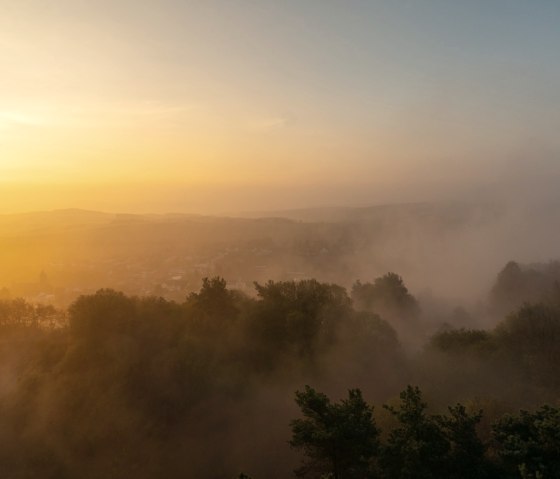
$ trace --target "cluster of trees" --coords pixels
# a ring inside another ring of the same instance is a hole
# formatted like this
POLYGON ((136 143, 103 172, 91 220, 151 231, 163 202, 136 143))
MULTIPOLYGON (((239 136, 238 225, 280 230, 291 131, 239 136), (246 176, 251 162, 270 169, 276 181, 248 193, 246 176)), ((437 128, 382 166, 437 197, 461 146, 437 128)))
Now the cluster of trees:
POLYGON ((448 408, 447 414, 427 414, 427 405, 419 389, 409 386, 401 392, 398 406, 383 405, 394 419, 394 426, 384 436, 375 421, 372 407, 365 402, 359 389, 349 391, 347 399, 334 403, 325 395, 307 386, 304 391, 296 392, 296 401, 304 417, 291 421, 292 437, 290 444, 304 453, 305 459, 301 467, 295 471, 297 477, 312 478, 353 479, 377 478, 398 479, 433 479, 445 477, 451 479, 505 479, 514 478, 531 479, 560 477, 560 409, 548 406, 543 407, 534 412, 523 411, 515 415, 505 415, 493 425, 491 440, 484 443, 476 429, 484 415, 482 410, 471 412, 461 403, 448 408))
POLYGON ((20 298, 12 300, 8 299, 0 299, 0 333, 4 334, 18 332, 34 330, 38 328, 53 328, 62 326, 65 321, 65 313, 50 305, 32 304, 20 298))
MULTIPOLYGON (((489 424, 500 422, 504 412, 555 400, 560 391, 557 343, 560 339, 560 307, 553 301, 523 306, 493 330, 443 330, 434 335, 425 350, 412 356, 401 347, 401 330, 422 330, 424 313, 399 276, 390 273, 370 283, 356 283, 349 294, 343 287, 314 280, 256 283, 254 297, 229 289, 223 278, 204 279, 201 289, 178 302, 155 297, 133 297, 108 289, 78 298, 66 312, 15 300, 0 300, 0 475, 13 478, 182 477, 230 477, 242 469, 257 477, 287 477, 297 459, 287 445, 290 422, 297 412, 289 397, 304 384, 314 384, 329 395, 341 395, 350 386, 356 387, 342 403, 332 404, 327 397, 309 388, 296 396, 306 418, 293 422, 292 446, 303 449, 309 459, 298 473, 312 478, 331 473, 338 477, 437 477, 410 475, 421 470, 414 462, 423 459, 428 470, 443 477, 461 477, 452 467, 468 469, 465 448, 479 455, 481 470, 517 471, 508 477, 555 477, 535 468, 537 459, 519 459, 514 450, 522 441, 508 438, 522 427, 516 422, 552 424, 545 432, 536 427, 534 437, 554 437, 555 410, 551 408, 503 419, 503 427, 493 432, 489 424), (404 384, 418 383, 439 409, 458 400, 469 401, 466 409, 458 406, 439 416, 428 415, 418 390, 407 390, 399 405, 386 409, 385 425, 378 426, 360 391, 380 403, 398 395, 404 384), (328 448, 334 433, 347 441, 337 445, 336 474, 318 445, 328 448), (328 421, 318 431, 309 420, 328 421), (485 404, 485 417, 479 417, 477 404, 485 404)), ((539 439, 526 440, 527 455, 539 450, 539 439)))
POLYGON ((385 317, 398 319, 413 320, 418 317, 420 310, 417 300, 410 294, 401 277, 394 273, 389 273, 376 279, 371 283, 367 282, 363 283, 359 280, 354 283, 351 293, 352 299, 356 308, 362 310, 374 311, 385 317))
MULTIPOLYGON (((529 399, 554 402, 560 389, 560 296, 545 302, 525 304, 510 314, 493 329, 489 330, 473 329, 444 329, 431 337, 428 347, 429 352, 433 354, 433 362, 439 363, 443 360, 450 364, 455 364, 469 378, 465 383, 472 391, 479 387, 479 394, 487 393, 493 389, 487 383, 492 381, 514 398, 520 399, 524 396, 529 399)), ((447 377, 451 377, 450 368, 445 368, 447 377)))
POLYGON ((418 345, 418 339, 422 338, 426 325, 421 322, 421 310, 418 301, 408 290, 400 276, 391 272, 375 279, 373 283, 367 282, 363 283, 359 280, 354 283, 351 289, 351 297, 356 310, 374 312, 390 323, 397 333, 401 342, 407 345, 418 345))
MULTIPOLYGON (((251 443, 256 435, 275 423, 279 429, 290 420, 284 399, 302 382, 312 380, 325 384, 378 377, 379 383, 387 364, 395 371, 403 364, 396 332, 376 314, 356 311, 344 287, 312 281, 256 283, 256 298, 229 289, 222 278, 205 279, 199 292, 191 294, 181 303, 154 297, 133 297, 108 289, 78 298, 63 317, 67 323, 51 327, 51 316, 61 312, 15 300, 0 304, 0 325, 7 323, 1 330, 0 354, 5 360, 2 373, 10 380, 0 386, 0 473, 7 477, 129 477, 133 470, 135 477, 177 476, 224 477, 242 463, 260 472, 271 466, 261 462, 251 443), (232 451, 231 442, 246 443, 238 452, 232 451), (263 400, 271 389, 278 393, 263 400), (271 410, 279 412, 271 419, 271 410)), ((282 435, 271 429, 269 442, 276 443, 282 435)), ((289 463, 285 452, 271 462, 289 463)))
POLYGON ((558 295, 560 291, 560 261, 554 261, 542 264, 522 265, 514 261, 509 261, 498 275, 495 283, 490 293, 491 307, 500 314, 507 313, 529 302, 539 302, 558 295))

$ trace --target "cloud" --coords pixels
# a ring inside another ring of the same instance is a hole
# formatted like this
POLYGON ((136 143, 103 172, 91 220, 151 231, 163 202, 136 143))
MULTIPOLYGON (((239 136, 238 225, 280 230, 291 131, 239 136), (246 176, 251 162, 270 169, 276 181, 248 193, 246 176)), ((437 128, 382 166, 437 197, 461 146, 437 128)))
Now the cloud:
POLYGON ((134 104, 103 104, 61 105, 54 107, 46 107, 16 110, 0 110, 0 129, 8 129, 12 127, 31 126, 51 126, 56 127, 83 128, 96 127, 100 125, 115 127, 145 125, 166 125, 178 123, 187 112, 191 111, 193 107, 181 105, 167 105, 154 102, 146 102, 134 104))
POLYGON ((250 121, 247 126, 248 130, 255 132, 266 132, 279 130, 287 127, 294 123, 295 119, 291 115, 286 115, 287 116, 267 117, 261 118, 250 121))
POLYGON ((0 128, 7 128, 11 126, 33 126, 40 125, 46 123, 46 119, 40 115, 35 114, 26 112, 4 111, 0 111, 0 128))

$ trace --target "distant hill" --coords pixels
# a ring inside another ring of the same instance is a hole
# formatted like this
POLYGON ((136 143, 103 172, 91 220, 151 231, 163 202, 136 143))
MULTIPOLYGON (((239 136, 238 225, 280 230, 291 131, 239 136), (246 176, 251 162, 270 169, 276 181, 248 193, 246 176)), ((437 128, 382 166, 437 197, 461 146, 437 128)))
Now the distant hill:
POLYGON ((364 206, 332 207, 322 207, 282 210, 243 212, 232 215, 240 217, 249 218, 276 217, 308 222, 352 222, 375 221, 387 219, 416 219, 430 217, 438 217, 442 219, 454 220, 458 221, 471 219, 479 215, 493 216, 502 214, 504 207, 497 205, 493 205, 473 203, 411 203, 364 206))
POLYGON ((511 259, 523 262, 543 262, 560 257, 560 208, 538 204, 525 209, 480 203, 414 203, 374 206, 318 208, 248 213, 225 217, 184 214, 117 214, 72 209, 0 216, 0 287, 33 280, 44 269, 55 284, 72 285, 82 283, 92 288, 110 285, 121 288, 134 284, 128 291, 143 292, 171 277, 189 277, 190 284, 198 284, 199 277, 219 275, 250 284, 256 280, 314 277, 348 286, 357 279, 368 280, 392 270, 402 275, 414 289, 429 288, 443 294, 471 297, 489 290, 498 270, 511 259))
POLYGON ((114 220, 116 216, 115 214, 76 209, 66 209, 60 210, 33 212, 17 214, 6 214, 0 215, 0 236, 29 233, 35 232, 36 233, 56 229, 80 228, 107 224, 114 220))

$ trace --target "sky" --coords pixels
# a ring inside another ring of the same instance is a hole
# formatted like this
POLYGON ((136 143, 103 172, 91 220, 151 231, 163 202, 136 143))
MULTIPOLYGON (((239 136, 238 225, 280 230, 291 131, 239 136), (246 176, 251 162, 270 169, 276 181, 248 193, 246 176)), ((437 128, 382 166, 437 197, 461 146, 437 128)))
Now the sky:
POLYGON ((496 195, 554 197, 560 177, 560 27, 560 3, 554 0, 473 0, 466 2, 443 0, 297 0, 95 0, 0 0, 0 213, 59 208, 84 208, 110 211, 215 213, 248 210, 480 198, 496 195))

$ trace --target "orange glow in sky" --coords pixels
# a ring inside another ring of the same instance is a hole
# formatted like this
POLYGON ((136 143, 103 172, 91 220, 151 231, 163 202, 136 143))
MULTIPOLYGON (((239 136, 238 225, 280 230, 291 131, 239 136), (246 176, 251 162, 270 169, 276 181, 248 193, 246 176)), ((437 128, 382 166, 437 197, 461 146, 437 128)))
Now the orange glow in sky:
POLYGON ((30 0, 3 7, 0 25, 0 212, 71 207, 102 209, 213 211, 334 203, 428 200, 437 183, 447 192, 496 174, 529 149, 551 156, 560 149, 555 127, 560 120, 556 87, 560 72, 557 55, 557 10, 531 9, 512 1, 508 12, 475 9, 429 1, 424 9, 412 2, 398 6, 392 2, 351 2, 343 8, 335 2, 278 2, 172 1, 152 2, 137 0, 87 2, 30 0), (532 37, 526 41, 517 32, 531 27, 532 37), (461 28, 452 28, 460 17, 461 28))

